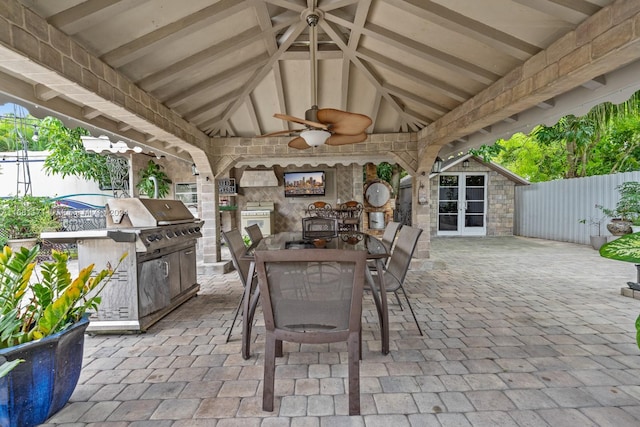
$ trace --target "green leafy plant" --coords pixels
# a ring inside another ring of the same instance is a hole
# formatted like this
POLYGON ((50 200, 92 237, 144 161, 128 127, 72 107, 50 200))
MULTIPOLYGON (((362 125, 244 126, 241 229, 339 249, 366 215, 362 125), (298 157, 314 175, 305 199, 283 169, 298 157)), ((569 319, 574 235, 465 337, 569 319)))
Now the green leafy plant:
POLYGON ((80 127, 72 129, 66 127, 59 119, 52 117, 47 117, 41 121, 39 129, 39 140, 47 143, 49 154, 45 160, 43 168, 47 174, 59 174, 63 177, 70 176, 76 176, 84 179, 91 180, 101 183, 110 183, 110 177, 106 157, 95 153, 86 152, 80 137, 89 135, 89 131, 80 127))
MULTIPOLYGON (((113 274, 127 254, 121 257, 115 269, 107 268, 100 271, 93 277, 94 263, 80 270, 76 278, 72 279, 68 267, 68 255, 57 251, 52 252, 53 261, 43 262, 40 267, 42 279, 32 283, 31 279, 36 267, 36 260, 39 250, 38 246, 31 249, 22 248, 14 252, 6 246, 0 254, 0 348, 6 348, 40 339, 64 330, 79 320, 89 311, 96 311, 101 300, 100 293, 109 282, 113 274)), ((0 378, 22 361, 16 360, 0 364, 0 378)))
MULTIPOLYGON (((622 236, 617 239, 603 245, 600 249, 600 255, 606 258, 622 261, 629 262, 636 264, 640 264, 640 233, 634 233, 622 236)), ((636 341, 639 348, 640 348, 640 316, 638 316, 635 323, 636 333, 636 341)))
POLYGON ((56 230, 60 225, 53 215, 51 210, 54 204, 49 198, 25 195, 21 197, 13 197, 4 199, 0 199, 0 228, 3 232, 5 239, 13 239, 38 238, 41 232, 47 230, 56 230))
POLYGON ((593 230, 597 230, 597 234, 593 234, 601 237, 601 231, 603 221, 606 216, 602 216, 604 217, 597 218, 591 217, 588 219, 581 219, 577 221, 582 224, 587 224, 587 223, 595 229, 593 230))
POLYGON ((601 205, 596 205, 604 214, 611 218, 619 218, 625 221, 632 222, 640 217, 640 182, 628 181, 616 186, 616 188, 620 194, 620 198, 614 209, 605 208, 601 205))
POLYGON ((139 175, 139 181, 136 187, 140 193, 150 197, 154 196, 155 187, 153 182, 150 178, 154 177, 157 181, 158 189, 158 197, 162 198, 169 194, 171 181, 166 173, 162 170, 163 166, 156 164, 153 160, 149 160, 146 168, 140 170, 139 175))

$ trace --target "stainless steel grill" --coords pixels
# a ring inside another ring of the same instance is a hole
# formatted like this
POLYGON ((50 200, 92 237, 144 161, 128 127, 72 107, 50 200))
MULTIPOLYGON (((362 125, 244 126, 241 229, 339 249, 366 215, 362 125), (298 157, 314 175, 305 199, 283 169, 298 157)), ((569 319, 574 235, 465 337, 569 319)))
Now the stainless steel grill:
POLYGON ((94 262, 99 268, 109 263, 113 266, 125 251, 129 254, 102 295, 102 302, 97 313, 92 316, 88 331, 101 332, 143 331, 181 304, 196 294, 198 290, 196 263, 196 243, 201 234, 202 221, 196 220, 186 206, 178 200, 123 198, 109 200, 106 206, 106 229, 71 232, 46 233, 41 236, 52 241, 77 241, 79 262, 82 267, 94 262))

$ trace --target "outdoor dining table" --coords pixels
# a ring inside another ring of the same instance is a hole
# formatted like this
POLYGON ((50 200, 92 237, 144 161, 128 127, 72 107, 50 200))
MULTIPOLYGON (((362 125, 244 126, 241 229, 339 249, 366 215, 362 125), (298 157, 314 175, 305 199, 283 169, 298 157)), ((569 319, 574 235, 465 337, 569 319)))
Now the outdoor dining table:
POLYGON ((251 260, 243 298, 242 335, 242 357, 247 360, 250 356, 251 331, 253 320, 253 315, 258 302, 259 290, 257 286, 252 290, 252 278, 255 272, 254 255, 256 251, 285 250, 300 250, 316 248, 326 248, 363 251, 367 251, 367 259, 375 263, 377 273, 376 277, 378 284, 374 283, 374 278, 367 267, 366 276, 377 309, 381 332, 381 350, 383 354, 389 354, 389 335, 388 312, 383 270, 385 261, 390 255, 382 241, 375 236, 360 232, 353 232, 343 233, 332 239, 303 239, 302 232, 282 232, 264 238, 257 243, 247 248, 243 258, 251 260))

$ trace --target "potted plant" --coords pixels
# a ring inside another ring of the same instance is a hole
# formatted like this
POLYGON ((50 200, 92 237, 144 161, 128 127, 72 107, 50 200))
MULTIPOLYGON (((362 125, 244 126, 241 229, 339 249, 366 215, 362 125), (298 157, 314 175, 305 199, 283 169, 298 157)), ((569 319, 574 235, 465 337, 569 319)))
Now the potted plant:
MULTIPOLYGON (((627 282, 627 285, 634 290, 640 290, 640 233, 632 233, 621 237, 613 241, 607 243, 600 248, 600 255, 606 258, 622 261, 631 262, 635 264, 637 275, 637 282, 627 282)), ((640 316, 638 316, 635 323, 636 333, 636 343, 640 349, 640 316)))
POLYGON ((18 247, 27 245, 33 247, 42 231, 55 231, 60 225, 58 221, 54 216, 51 209, 54 203, 48 198, 25 195, 1 199, 0 200, 0 230, 4 231, 4 241, 0 242, 3 244, 7 243, 13 245, 14 249, 18 247))
POLYGON ((603 236, 601 233, 601 229, 602 223, 607 216, 605 216, 598 218, 581 219, 579 221, 580 223, 585 224, 588 222, 590 226, 594 229, 597 234, 590 235, 590 242, 592 246, 595 250, 599 250, 602 245, 607 242, 607 236, 603 236))
POLYGON ((616 186, 616 188, 620 194, 620 198, 617 203, 615 209, 609 209, 597 204, 597 207, 606 215, 612 219, 607 228, 613 235, 617 236, 632 233, 631 226, 632 222, 640 217, 640 182, 628 181, 616 186))
POLYGON ((163 166, 156 164, 153 160, 149 160, 146 168, 140 170, 139 175, 139 181, 136 187, 140 193, 152 198, 162 198, 169 194, 171 181, 166 173, 162 170, 163 166))
MULTIPOLYGON (((73 281, 68 268, 68 254, 52 251, 53 260, 37 266, 43 279, 32 282, 39 248, 13 250, 6 245, 0 255, 0 397, 0 420, 3 426, 29 427, 42 423, 65 405, 76 386, 82 364, 84 332, 89 322, 87 312, 96 310, 100 301, 100 293, 109 282, 115 270, 105 268, 93 276, 94 264, 82 269, 73 281)), ((125 258, 125 253, 118 262, 125 258)))

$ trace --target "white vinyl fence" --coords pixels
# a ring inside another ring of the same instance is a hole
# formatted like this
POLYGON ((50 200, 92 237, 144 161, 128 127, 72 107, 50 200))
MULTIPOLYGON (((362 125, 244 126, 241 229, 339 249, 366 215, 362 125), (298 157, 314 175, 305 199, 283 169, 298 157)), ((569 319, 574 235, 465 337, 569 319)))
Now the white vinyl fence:
POLYGON ((584 244, 589 244, 589 235, 597 235, 597 227, 589 224, 589 219, 598 220, 603 219, 601 223, 601 235, 611 236, 605 226, 609 221, 595 205, 601 205, 607 208, 614 209, 619 199, 619 194, 615 186, 627 181, 640 181, 640 171, 617 174, 551 181, 516 187, 515 204, 514 234, 527 237, 531 237, 584 244), (587 219, 587 224, 580 224, 580 219, 587 219))

